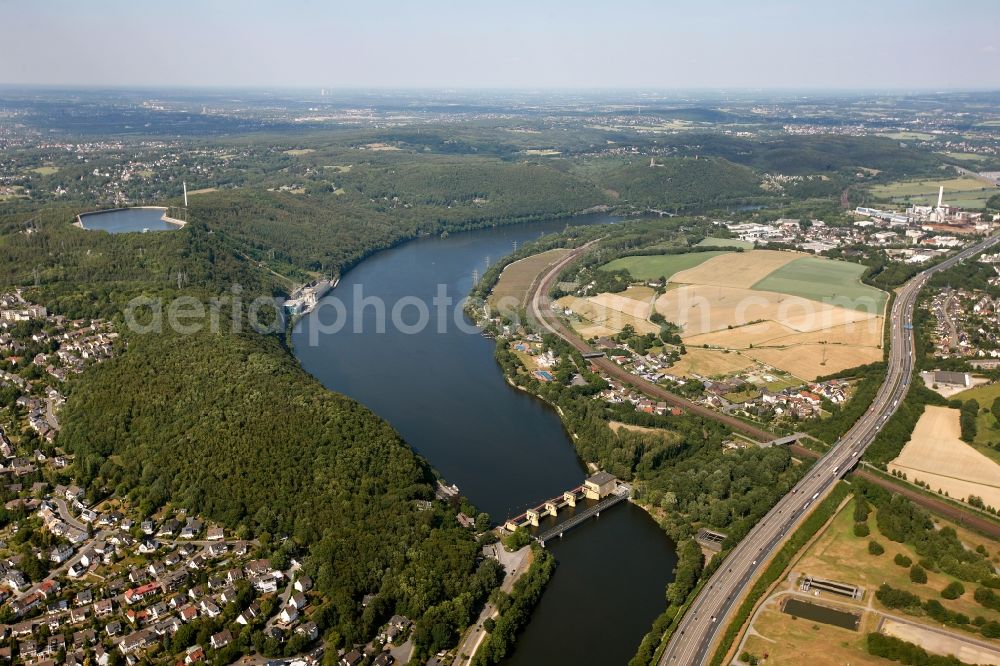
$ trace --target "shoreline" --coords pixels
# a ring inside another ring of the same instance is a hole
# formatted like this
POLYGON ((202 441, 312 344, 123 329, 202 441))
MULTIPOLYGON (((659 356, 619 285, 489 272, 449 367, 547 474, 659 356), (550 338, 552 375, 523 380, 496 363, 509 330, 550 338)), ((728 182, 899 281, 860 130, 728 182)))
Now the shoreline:
POLYGON ((126 206, 114 208, 91 211, 77 214, 73 225, 81 229, 88 231, 94 231, 95 229, 86 227, 82 218, 92 215, 131 210, 162 210, 163 214, 159 219, 179 229, 187 225, 187 221, 174 218, 168 216, 169 207, 163 206, 126 206))

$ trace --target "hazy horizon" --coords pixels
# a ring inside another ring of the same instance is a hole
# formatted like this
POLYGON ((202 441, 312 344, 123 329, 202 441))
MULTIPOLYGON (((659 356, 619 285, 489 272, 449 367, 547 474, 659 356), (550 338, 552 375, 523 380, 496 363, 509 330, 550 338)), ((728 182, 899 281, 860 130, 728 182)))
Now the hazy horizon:
POLYGON ((596 2, 534 4, 521 0, 490 6, 440 0, 423 3, 378 2, 342 4, 303 0, 279 6, 258 1, 198 3, 187 0, 160 5, 109 0, 98 5, 56 0, 46 3, 0 0, 8 30, 0 49, 6 67, 0 82, 6 86, 57 86, 151 88, 513 90, 804 90, 821 91, 857 90, 926 91, 985 90, 1000 87, 1000 4, 987 0, 967 0, 944 7, 929 0, 809 4, 774 0, 751 3, 722 0, 709 6, 633 0, 606 6, 596 2))

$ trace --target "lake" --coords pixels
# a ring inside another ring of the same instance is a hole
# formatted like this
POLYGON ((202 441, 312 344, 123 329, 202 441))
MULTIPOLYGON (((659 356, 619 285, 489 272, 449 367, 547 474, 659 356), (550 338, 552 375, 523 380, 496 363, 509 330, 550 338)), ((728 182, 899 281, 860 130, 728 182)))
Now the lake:
MULTIPOLYGON (((509 386, 494 358, 495 342, 476 333, 463 332, 454 321, 470 325, 455 303, 442 311, 446 325, 439 329, 436 314, 422 330, 404 331, 391 324, 379 328, 379 317, 398 308, 404 324, 415 324, 421 306, 443 293, 457 301, 470 292, 474 273, 482 274, 488 263, 512 252, 513 246, 565 228, 567 220, 553 220, 418 239, 372 256, 344 275, 336 289, 295 326, 292 337, 295 353, 305 369, 332 390, 359 400, 393 425, 403 438, 444 477, 497 523, 581 483, 587 473, 557 415, 547 404, 509 386), (338 332, 321 334, 321 330, 338 322, 338 309, 359 314, 338 332)), ((664 591, 676 562, 673 544, 644 511, 624 502, 548 544, 560 565, 508 664, 625 664, 654 619, 665 607, 664 591)), ((601 215, 573 219, 573 224, 611 223, 616 219, 601 215)))
POLYGON ((81 225, 83 229, 105 231, 111 233, 120 233, 175 230, 181 227, 177 224, 168 222, 164 218, 168 209, 161 207, 145 207, 141 208, 127 208, 80 214, 81 225))

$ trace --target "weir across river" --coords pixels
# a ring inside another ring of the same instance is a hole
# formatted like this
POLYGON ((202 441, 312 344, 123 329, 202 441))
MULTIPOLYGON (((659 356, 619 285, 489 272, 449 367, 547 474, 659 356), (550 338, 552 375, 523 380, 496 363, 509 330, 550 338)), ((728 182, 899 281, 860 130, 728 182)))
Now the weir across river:
POLYGON ((631 485, 619 481, 611 474, 601 471, 586 479, 583 484, 565 492, 532 508, 517 516, 507 520, 504 524, 504 529, 512 532, 520 528, 538 527, 541 519, 549 516, 556 517, 560 509, 567 507, 575 508, 580 500, 597 500, 597 503, 577 512, 567 520, 532 536, 544 547, 546 541, 556 537, 560 537, 567 531, 581 524, 591 517, 600 515, 601 511, 630 498, 631 485))

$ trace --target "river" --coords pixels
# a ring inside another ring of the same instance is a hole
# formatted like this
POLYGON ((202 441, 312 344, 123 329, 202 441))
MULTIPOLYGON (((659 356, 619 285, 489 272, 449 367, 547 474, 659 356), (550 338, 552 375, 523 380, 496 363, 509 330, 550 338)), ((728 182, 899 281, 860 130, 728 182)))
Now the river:
MULTIPOLYGON (((565 228, 563 219, 453 234, 444 238, 421 238, 377 254, 348 272, 314 312, 297 323, 292 338, 295 352, 304 368, 330 389, 356 399, 390 422, 408 443, 448 481, 497 522, 580 484, 587 473, 556 413, 544 403, 509 386, 494 359, 494 341, 468 331, 469 322, 456 307, 471 288, 474 271, 481 275, 488 263, 512 252, 513 246, 565 228), (404 326, 417 327, 420 314, 416 301, 427 304, 430 324, 418 331, 402 330, 390 322, 379 328, 380 307, 391 321, 394 305, 404 326), (454 301, 441 310, 431 300, 443 293, 454 301), (347 322, 339 332, 322 333, 339 323, 347 322), (349 316, 364 304, 359 318, 349 316)), ((625 502, 549 544, 560 565, 507 664, 626 664, 655 616, 665 608, 664 591, 675 563, 674 546, 644 511, 625 502)), ((608 223, 616 220, 605 215, 574 219, 573 224, 608 223)))

